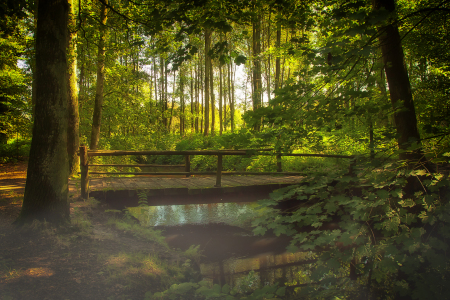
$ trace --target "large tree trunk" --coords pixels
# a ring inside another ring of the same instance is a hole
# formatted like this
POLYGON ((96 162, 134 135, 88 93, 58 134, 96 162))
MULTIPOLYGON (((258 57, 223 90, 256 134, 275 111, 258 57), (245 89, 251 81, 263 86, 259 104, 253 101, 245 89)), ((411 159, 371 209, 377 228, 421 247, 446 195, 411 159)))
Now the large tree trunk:
MULTIPOLYGON (((400 160, 417 161, 423 158, 421 151, 407 151, 414 142, 420 143, 420 138, 417 126, 417 122, 409 78, 404 60, 404 56, 400 36, 396 23, 392 23, 379 28, 380 36, 380 44, 386 76, 389 88, 391 103, 395 110, 394 118, 397 131, 397 140, 399 149, 403 151, 399 155, 400 160)), ((383 8, 391 12, 395 11, 395 0, 373 0, 373 5, 375 10, 383 8)))
POLYGON ((104 86, 105 62, 105 36, 107 17, 107 8, 105 4, 102 4, 100 11, 100 33, 98 45, 97 66, 97 80, 95 100, 91 135, 90 150, 96 150, 98 146, 100 135, 100 130, 102 113, 103 97, 104 86))
POLYGON ((69 172, 67 150, 67 130, 68 126, 67 119, 67 57, 66 53, 68 42, 68 19, 69 5, 67 1, 53 0, 39 0, 38 13, 36 48, 36 100, 34 124, 23 204, 21 212, 16 223, 21 224, 37 219, 59 224, 70 222, 68 196, 68 180, 69 172))
POLYGON ((69 37, 68 60, 68 138, 68 145, 69 169, 70 176, 76 175, 80 170, 79 158, 77 154, 79 146, 79 111, 78 102, 77 79, 77 61, 76 40, 77 36, 76 31, 76 18, 74 12, 74 7, 73 0, 69 0, 70 9, 69 20, 69 37))

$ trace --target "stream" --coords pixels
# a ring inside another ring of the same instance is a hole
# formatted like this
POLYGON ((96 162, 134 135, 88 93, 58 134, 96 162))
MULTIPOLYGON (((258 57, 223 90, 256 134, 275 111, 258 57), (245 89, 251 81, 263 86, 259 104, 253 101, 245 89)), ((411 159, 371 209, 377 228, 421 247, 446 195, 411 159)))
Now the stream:
POLYGON ((228 203, 152 206, 143 208, 139 207, 128 208, 131 214, 140 220, 142 225, 149 226, 162 231, 169 246, 183 251, 197 249, 198 264, 203 278, 221 284, 227 283, 233 286, 239 286, 243 284, 247 286, 254 286, 279 282, 297 284, 307 281, 309 265, 314 255, 310 252, 287 253, 285 249, 289 244, 291 238, 284 236, 255 236, 251 229, 251 219, 257 215, 257 202, 249 203, 228 203))

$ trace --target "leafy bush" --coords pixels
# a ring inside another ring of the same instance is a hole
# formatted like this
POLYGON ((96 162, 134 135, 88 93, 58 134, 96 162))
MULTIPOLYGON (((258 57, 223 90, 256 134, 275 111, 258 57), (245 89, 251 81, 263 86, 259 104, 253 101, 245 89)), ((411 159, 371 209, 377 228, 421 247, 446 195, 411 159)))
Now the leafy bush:
POLYGON ((352 299, 371 295, 375 298, 392 299, 399 295, 408 295, 415 299, 447 299, 450 289, 446 283, 450 277, 450 261, 448 257, 450 230, 450 184, 448 174, 428 173, 423 170, 400 171, 395 164, 381 169, 373 170, 357 177, 343 176, 338 177, 326 176, 315 176, 306 178, 302 184, 280 190, 272 194, 271 198, 260 202, 267 212, 254 220, 255 233, 262 234, 269 230, 278 235, 285 234, 293 237, 289 250, 293 252, 300 250, 318 252, 318 261, 312 269, 310 286, 301 288, 301 294, 314 298, 343 297, 352 299), (412 193, 408 192, 412 182, 420 183, 423 188, 412 193))
POLYGON ((0 163, 15 162, 19 160, 24 160, 28 158, 30 149, 31 139, 12 139, 6 144, 0 145, 0 163))

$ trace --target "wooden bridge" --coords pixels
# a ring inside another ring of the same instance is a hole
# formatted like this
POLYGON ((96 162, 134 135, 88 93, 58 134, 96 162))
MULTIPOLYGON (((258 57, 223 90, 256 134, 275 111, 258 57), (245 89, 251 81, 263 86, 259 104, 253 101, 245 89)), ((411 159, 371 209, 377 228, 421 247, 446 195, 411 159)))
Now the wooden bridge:
POLYGON ((276 189, 298 183, 303 179, 302 174, 297 172, 282 172, 282 156, 306 156, 344 158, 351 159, 348 173, 352 173, 356 161, 353 156, 317 154, 274 153, 272 149, 220 150, 166 151, 89 151, 86 146, 81 146, 79 151, 81 170, 81 194, 83 198, 94 197, 99 200, 104 200, 114 207, 121 208, 125 206, 137 206, 140 200, 147 200, 149 205, 192 204, 230 202, 246 202, 259 200, 267 197, 269 193, 276 189), (148 172, 102 172, 90 171, 89 167, 97 167, 158 168, 175 167, 168 165, 136 164, 89 164, 89 157, 96 156, 122 156, 125 155, 183 155, 185 159, 185 164, 174 166, 184 171, 148 172), (255 156, 266 155, 277 156, 277 172, 230 172, 222 170, 222 158, 226 155, 232 155, 255 156), (216 171, 191 171, 190 160, 191 155, 212 155, 217 157, 217 166, 216 171), (90 174, 103 175, 133 175, 136 177, 106 177, 89 179, 90 174))

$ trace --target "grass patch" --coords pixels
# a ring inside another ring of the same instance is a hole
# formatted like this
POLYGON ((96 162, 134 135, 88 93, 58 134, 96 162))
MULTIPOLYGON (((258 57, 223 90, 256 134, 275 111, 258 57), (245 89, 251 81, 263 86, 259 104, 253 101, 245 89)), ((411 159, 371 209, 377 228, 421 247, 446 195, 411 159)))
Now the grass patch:
POLYGON ((165 242, 165 238, 161 235, 161 231, 152 229, 153 228, 144 227, 130 218, 126 212, 124 218, 118 218, 118 213, 121 211, 109 210, 109 212, 115 213, 114 217, 109 218, 107 224, 114 227, 119 230, 129 233, 138 238, 143 239, 150 242, 154 242, 168 250, 169 248, 168 244, 165 242))
POLYGON ((125 291, 134 289, 138 287, 148 287, 153 290, 157 290, 162 288, 166 288, 175 282, 181 281, 185 279, 184 266, 179 267, 175 264, 170 264, 159 258, 158 255, 139 252, 134 253, 123 252, 111 255, 100 255, 99 260, 105 267, 97 275, 106 276, 106 283, 113 285, 120 285, 125 291))

